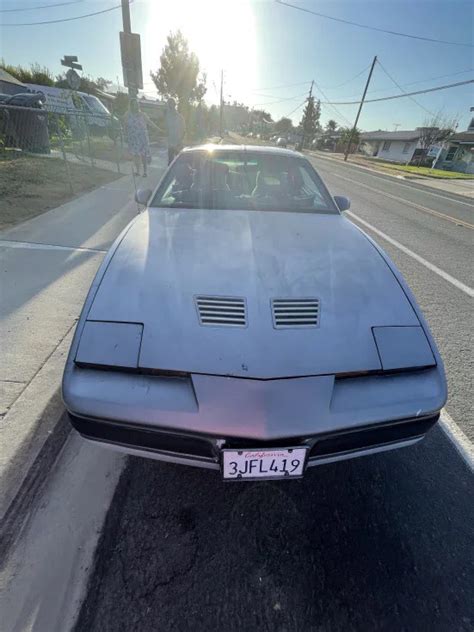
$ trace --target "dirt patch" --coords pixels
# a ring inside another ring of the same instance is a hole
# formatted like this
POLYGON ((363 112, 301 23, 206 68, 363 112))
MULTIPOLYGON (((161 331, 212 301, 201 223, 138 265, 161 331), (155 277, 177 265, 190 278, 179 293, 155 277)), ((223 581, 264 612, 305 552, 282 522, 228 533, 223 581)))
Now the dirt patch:
POLYGON ((63 159, 17 155, 8 153, 0 156, 0 230, 24 221, 62 204, 81 194, 94 189, 118 178, 120 174, 87 165, 68 163, 73 184, 73 193, 70 189, 67 168, 63 159))

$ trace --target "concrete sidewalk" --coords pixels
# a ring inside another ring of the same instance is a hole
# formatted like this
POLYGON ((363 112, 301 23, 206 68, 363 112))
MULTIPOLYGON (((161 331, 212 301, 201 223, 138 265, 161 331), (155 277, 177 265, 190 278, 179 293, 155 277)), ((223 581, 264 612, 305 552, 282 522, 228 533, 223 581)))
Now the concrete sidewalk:
POLYGON ((63 412, 60 394, 61 375, 76 321, 92 279, 105 253, 115 238, 138 211, 134 198, 134 186, 152 187, 157 183, 166 165, 165 151, 161 151, 153 158, 148 179, 125 176, 15 227, 0 233, 1 280, 0 339, 3 360, 0 369, 0 520, 4 517, 46 440, 50 436, 63 412))
MULTIPOLYGON (((362 162, 365 159, 359 158, 349 157, 346 164, 350 166, 373 172, 382 175, 394 178, 413 182, 424 187, 435 189, 439 192, 445 191, 445 192, 463 196, 472 199, 474 198, 474 180, 441 179, 422 176, 402 172, 386 171, 391 168, 384 169, 382 164, 379 169, 373 162, 366 164, 362 162)), ((315 151, 307 150, 304 152, 315 157, 340 163, 344 162, 343 158, 343 154, 335 154, 322 151, 315 151)))

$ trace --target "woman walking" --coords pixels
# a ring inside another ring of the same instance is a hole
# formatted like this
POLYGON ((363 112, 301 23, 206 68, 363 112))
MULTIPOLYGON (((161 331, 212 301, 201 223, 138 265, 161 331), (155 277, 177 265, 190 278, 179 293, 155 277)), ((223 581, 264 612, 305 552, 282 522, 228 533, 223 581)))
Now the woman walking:
POLYGON ((130 99, 129 109, 125 117, 125 121, 128 144, 129 151, 133 158, 134 166, 134 175, 140 175, 140 164, 142 164, 143 170, 143 177, 147 177, 147 166, 150 155, 149 139, 148 134, 147 125, 151 125, 162 133, 162 130, 150 120, 148 116, 140 111, 139 105, 137 99, 130 99))

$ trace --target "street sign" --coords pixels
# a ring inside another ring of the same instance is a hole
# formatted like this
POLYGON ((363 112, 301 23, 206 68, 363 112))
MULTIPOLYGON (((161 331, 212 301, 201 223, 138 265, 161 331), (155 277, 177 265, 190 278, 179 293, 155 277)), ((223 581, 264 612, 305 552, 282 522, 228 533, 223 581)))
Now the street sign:
POLYGON ((66 76, 66 77, 69 87, 73 90, 78 90, 80 86, 81 80, 81 79, 77 72, 71 68, 67 71, 66 76))
POLYGON ((123 72, 124 86, 137 89, 143 89, 143 81, 141 57, 141 53, 140 34, 122 32, 120 34, 120 43, 123 72))
POLYGON ((71 68, 71 69, 82 70, 82 64, 81 66, 78 62, 77 64, 78 58, 77 56, 63 56, 65 57, 61 60, 61 64, 64 66, 71 68))

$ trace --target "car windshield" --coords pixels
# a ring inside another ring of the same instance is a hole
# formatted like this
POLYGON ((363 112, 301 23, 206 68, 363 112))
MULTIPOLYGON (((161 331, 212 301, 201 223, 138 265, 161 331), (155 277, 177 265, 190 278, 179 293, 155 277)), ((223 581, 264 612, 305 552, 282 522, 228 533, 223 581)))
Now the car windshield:
POLYGON ((98 98, 92 96, 84 95, 82 97, 92 110, 99 112, 97 113, 106 114, 110 114, 108 110, 101 102, 98 98))
POLYGON ((177 159, 157 191, 150 206, 164 208, 189 208, 243 210, 263 210, 332 213, 339 213, 321 180, 306 159, 288 154, 269 153, 252 151, 204 151, 185 152, 177 159))

